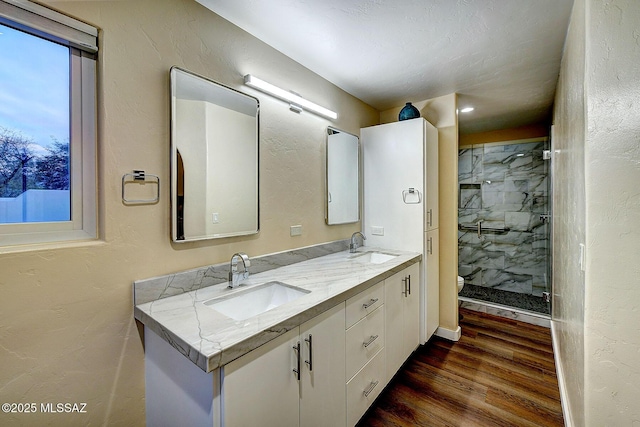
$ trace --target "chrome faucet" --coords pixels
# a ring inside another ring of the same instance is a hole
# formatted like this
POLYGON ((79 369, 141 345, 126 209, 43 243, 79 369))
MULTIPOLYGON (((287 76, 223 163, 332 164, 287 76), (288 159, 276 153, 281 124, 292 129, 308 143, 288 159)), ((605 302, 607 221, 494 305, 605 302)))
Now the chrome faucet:
POLYGON ((249 273, 250 261, 248 256, 244 253, 235 253, 231 258, 230 264, 229 279, 229 288, 234 288, 238 286, 241 282, 243 280, 249 277, 249 273), (238 262, 241 259, 243 267, 243 272, 241 273, 238 272, 238 262))
POLYGON ((356 237, 359 235, 362 237, 363 243, 362 245, 364 245, 364 240, 366 240, 366 237, 360 232, 354 232, 351 237, 351 242, 349 246, 349 249, 350 253, 354 253, 358 247, 358 245, 356 241, 356 237))

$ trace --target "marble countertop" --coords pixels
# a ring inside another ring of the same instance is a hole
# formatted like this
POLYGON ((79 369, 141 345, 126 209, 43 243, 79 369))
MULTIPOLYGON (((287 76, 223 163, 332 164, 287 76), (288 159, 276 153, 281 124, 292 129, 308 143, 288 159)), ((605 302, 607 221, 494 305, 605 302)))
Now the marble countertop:
POLYGON ((228 283, 215 285, 159 300, 136 305, 134 309, 135 318, 160 336, 204 371, 209 372, 241 356, 327 310, 386 278, 421 260, 420 253, 366 247, 360 247, 358 252, 374 251, 398 255, 382 264, 367 263, 347 251, 339 252, 252 275, 235 289, 228 289, 228 283), (228 296, 271 281, 277 281, 309 291, 309 293, 273 309, 242 321, 236 321, 219 313, 203 303, 214 298, 228 296))

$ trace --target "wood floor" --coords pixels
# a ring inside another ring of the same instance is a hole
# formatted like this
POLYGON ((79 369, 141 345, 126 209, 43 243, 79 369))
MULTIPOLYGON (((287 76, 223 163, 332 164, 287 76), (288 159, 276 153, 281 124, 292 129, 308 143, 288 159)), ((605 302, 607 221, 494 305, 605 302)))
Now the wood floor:
POLYGON ((460 313, 465 317, 461 320, 462 336, 457 344, 434 336, 426 345, 416 350, 361 420, 357 427, 377 426, 564 426, 549 329, 469 310, 461 309, 460 313))

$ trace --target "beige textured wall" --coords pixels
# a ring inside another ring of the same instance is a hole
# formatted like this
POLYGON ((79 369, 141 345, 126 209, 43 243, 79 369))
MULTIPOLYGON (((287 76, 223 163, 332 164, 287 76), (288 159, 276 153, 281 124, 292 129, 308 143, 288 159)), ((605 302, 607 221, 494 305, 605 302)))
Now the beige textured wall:
POLYGON ((555 101, 553 135, 552 133, 553 221, 552 248, 553 252, 553 296, 552 315, 557 342, 555 353, 563 374, 566 399, 563 404, 567 406, 570 416, 567 425, 584 426, 584 321, 585 277, 576 261, 579 256, 579 244, 586 242, 586 215, 584 155, 585 148, 586 118, 584 87, 585 47, 585 13, 584 0, 578 0, 574 4, 569 31, 567 36, 555 101))
POLYGON ((100 212, 102 243, 0 254, 0 397, 2 402, 87 402, 86 414, 25 415, 0 413, 0 425, 144 425, 144 353, 132 311, 132 281, 225 261, 236 251, 242 250, 253 256, 349 237, 361 225, 325 226, 323 202, 325 129, 329 124, 356 134, 360 128, 378 123, 378 112, 190 0, 68 1, 46 1, 51 7, 100 27, 99 90, 99 169, 100 212), (189 244, 172 245, 169 238, 169 67, 177 65, 257 96, 261 101, 261 230, 259 235, 189 244), (242 86, 242 75, 249 72, 339 111, 339 119, 333 123, 313 115, 291 113, 286 104, 242 86), (157 205, 123 206, 120 197, 120 177, 134 168, 160 175, 162 186, 161 200, 157 205), (290 238, 289 225, 302 224, 303 235, 290 238))
POLYGON ((638 425, 640 421, 640 268, 638 261, 640 250, 640 71, 639 63, 640 3, 636 0, 588 0, 586 18, 587 37, 586 88, 587 130, 585 155, 586 197, 586 237, 587 261, 585 303, 585 414, 587 426, 610 426, 638 425))
MULTIPOLYGON (((458 199, 457 195, 458 177, 458 133, 457 96, 455 93, 435 98, 412 103, 430 123, 438 128, 439 142, 439 195, 440 281, 440 327, 452 331, 456 331, 458 327, 458 300, 457 287, 458 265, 458 236, 457 225, 458 199)), ((405 105, 380 112, 380 123, 387 123, 397 121, 399 112, 405 105)))
POLYGON ((640 32, 640 4, 633 0, 614 0, 607 2, 592 0, 576 0, 563 60, 554 113, 554 238, 554 296, 553 319, 557 342, 556 352, 563 375, 571 426, 635 425, 640 418, 640 298, 638 256, 640 252, 640 147, 638 140, 640 129, 640 70, 637 66, 639 48, 637 36, 640 32), (580 242, 586 245, 586 271, 581 271, 578 263, 580 242))

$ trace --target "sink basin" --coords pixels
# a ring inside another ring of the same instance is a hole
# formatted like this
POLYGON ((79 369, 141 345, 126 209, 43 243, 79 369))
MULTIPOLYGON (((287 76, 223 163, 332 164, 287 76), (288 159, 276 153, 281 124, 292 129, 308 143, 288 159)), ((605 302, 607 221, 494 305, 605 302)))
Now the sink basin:
POLYGON ((358 262, 376 264, 381 264, 390 260, 398 256, 398 255, 381 252, 375 251, 366 251, 368 252, 357 253, 351 256, 350 258, 358 262))
POLYGON ((291 286, 281 282, 270 282, 239 292, 227 297, 219 297, 204 302, 204 304, 220 313, 237 321, 244 320, 268 311, 309 293, 310 291, 291 286))

